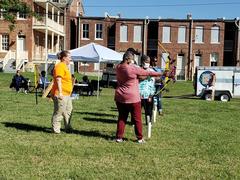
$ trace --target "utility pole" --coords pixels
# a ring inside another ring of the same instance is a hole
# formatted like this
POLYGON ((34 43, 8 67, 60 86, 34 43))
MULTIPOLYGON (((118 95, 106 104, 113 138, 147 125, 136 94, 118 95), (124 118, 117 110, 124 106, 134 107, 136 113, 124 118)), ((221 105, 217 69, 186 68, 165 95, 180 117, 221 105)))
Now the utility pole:
POLYGON ((143 30, 143 37, 142 42, 143 40, 142 45, 142 54, 147 54, 147 33, 149 21, 149 17, 148 16, 144 19, 143 30))
POLYGON ((240 66, 240 56, 239 58, 240 54, 240 21, 238 16, 236 19, 235 17, 235 24, 238 29, 237 30, 237 46, 236 61, 236 66, 240 66))
POLYGON ((189 39, 188 52, 188 56, 187 71, 187 79, 190 80, 191 80, 192 75, 191 71, 192 72, 191 66, 192 60, 192 31, 193 21, 192 16, 193 15, 189 14, 188 13, 187 18, 190 22, 189 23, 189 39))

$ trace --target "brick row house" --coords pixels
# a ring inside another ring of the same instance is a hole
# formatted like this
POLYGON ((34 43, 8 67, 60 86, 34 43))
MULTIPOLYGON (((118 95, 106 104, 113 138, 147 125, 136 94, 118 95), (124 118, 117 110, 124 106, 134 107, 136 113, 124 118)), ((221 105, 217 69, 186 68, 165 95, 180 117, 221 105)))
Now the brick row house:
MULTIPOLYGON (((159 61, 159 66, 164 67, 165 65, 165 60, 168 55, 172 58, 176 60, 175 64, 177 68, 177 73, 176 75, 178 80, 190 80, 193 78, 194 72, 196 66, 236 66, 238 63, 237 52, 239 42, 237 41, 238 33, 238 29, 235 25, 235 20, 215 19, 193 19, 189 14, 186 19, 128 19, 117 16, 115 17, 107 15, 104 17, 80 17, 79 21, 80 27, 79 35, 80 37, 79 47, 87 44, 93 42, 103 45, 119 52, 123 53, 130 47, 134 48, 141 54, 146 54, 151 57, 156 56, 159 61)), ((99 69, 96 64, 93 66, 80 63, 79 67, 80 71, 87 67, 87 71, 93 71, 99 69)), ((136 58, 137 62, 140 63, 140 59, 137 55, 136 58)))
POLYGON ((33 64, 45 64, 47 57, 47 53, 56 53, 63 49, 69 48, 72 42, 69 41, 71 33, 71 29, 76 29, 77 24, 70 24, 75 18, 75 21, 80 14, 83 14, 83 8, 80 0, 32 0, 30 1, 24 1, 32 7, 32 10, 35 12, 42 18, 38 19, 34 17, 28 17, 24 14, 17 13, 16 24, 16 28, 11 32, 8 27, 9 23, 4 20, 3 17, 4 10, 1 10, 0 19, 0 61, 4 70, 12 72, 18 69, 24 69, 33 70, 33 64))

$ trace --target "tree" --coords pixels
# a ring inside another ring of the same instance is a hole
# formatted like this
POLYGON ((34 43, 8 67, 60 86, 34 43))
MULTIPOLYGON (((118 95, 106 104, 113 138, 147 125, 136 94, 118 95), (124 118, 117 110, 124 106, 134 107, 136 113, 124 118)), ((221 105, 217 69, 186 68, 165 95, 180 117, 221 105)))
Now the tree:
POLYGON ((27 3, 20 0, 0 0, 0 12, 2 15, 3 19, 9 22, 10 23, 9 26, 10 31, 11 31, 15 28, 17 13, 26 14, 26 16, 31 17, 29 16, 34 16, 38 18, 39 18, 35 12, 33 12, 31 6, 30 7, 27 3))

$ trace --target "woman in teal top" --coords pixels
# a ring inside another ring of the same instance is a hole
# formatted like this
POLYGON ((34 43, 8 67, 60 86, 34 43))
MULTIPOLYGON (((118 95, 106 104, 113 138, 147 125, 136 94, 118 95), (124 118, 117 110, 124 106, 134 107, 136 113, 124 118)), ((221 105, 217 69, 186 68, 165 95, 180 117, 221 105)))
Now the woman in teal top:
MULTIPOLYGON (((151 77, 139 77, 140 81, 139 86, 141 101, 141 103, 144 109, 145 113, 146 126, 149 123, 147 122, 151 122, 152 118, 153 104, 153 96, 155 92, 155 78, 151 77)), ((149 56, 143 55, 141 58, 141 67, 146 70, 150 71, 154 71, 150 66, 150 60, 149 56)))

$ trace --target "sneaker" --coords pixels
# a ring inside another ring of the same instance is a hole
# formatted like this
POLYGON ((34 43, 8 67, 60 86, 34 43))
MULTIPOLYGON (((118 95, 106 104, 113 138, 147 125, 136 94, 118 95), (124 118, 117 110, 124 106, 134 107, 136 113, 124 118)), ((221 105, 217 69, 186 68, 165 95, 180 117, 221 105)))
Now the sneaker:
POLYGON ((124 141, 121 137, 120 139, 116 139, 116 142, 119 143, 123 142, 124 141))
POLYGON ((163 113, 161 109, 159 111, 159 115, 163 116, 163 113))
POLYGON ((138 141, 137 139, 137 143, 142 144, 147 142, 143 139, 139 139, 138 141))
POLYGON ((24 93, 27 94, 27 90, 25 90, 24 93))
POLYGON ((52 130, 52 133, 55 134, 60 134, 60 132, 57 132, 52 130))

